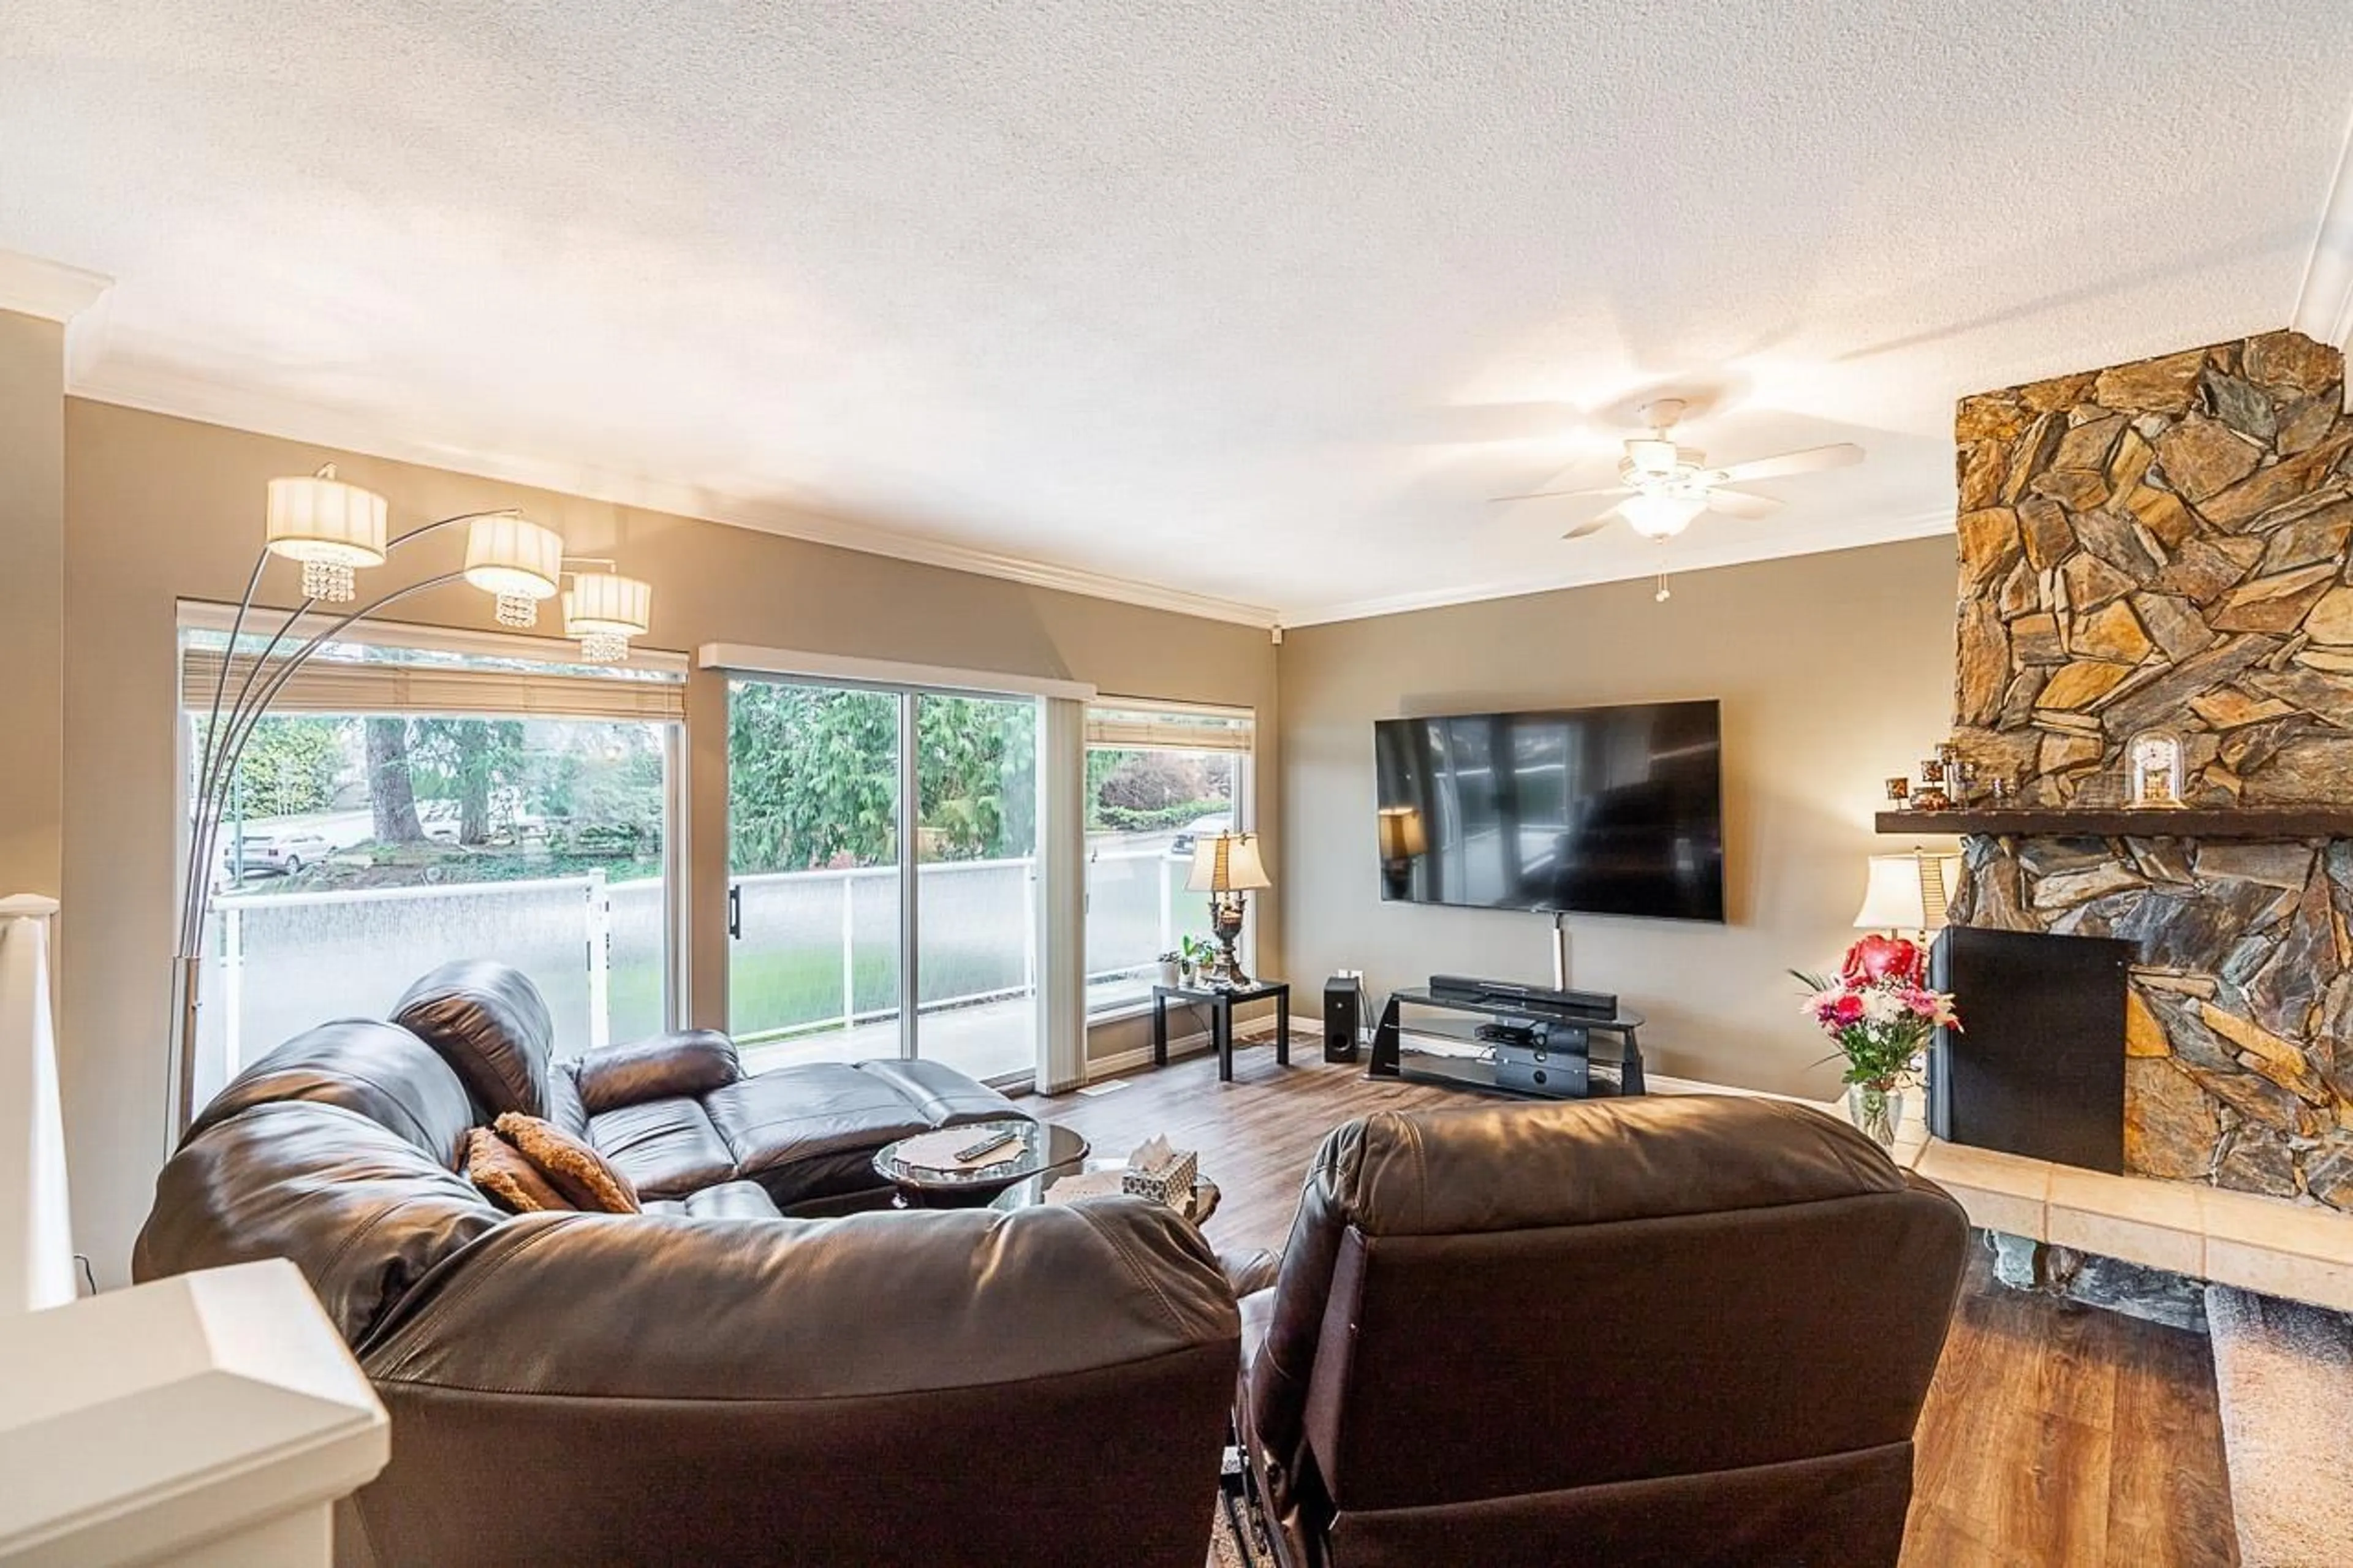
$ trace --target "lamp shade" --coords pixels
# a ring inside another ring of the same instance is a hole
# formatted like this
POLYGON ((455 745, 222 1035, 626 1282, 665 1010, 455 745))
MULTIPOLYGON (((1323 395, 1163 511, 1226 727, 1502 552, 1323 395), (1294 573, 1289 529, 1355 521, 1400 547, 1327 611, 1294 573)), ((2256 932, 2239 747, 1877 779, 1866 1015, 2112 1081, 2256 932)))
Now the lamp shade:
POLYGON ((604 572, 576 574, 571 590, 564 595, 565 635, 575 637, 603 635, 625 637, 643 637, 649 629, 651 587, 641 580, 604 572))
POLYGON ((464 577, 476 587, 499 596, 543 600, 557 594, 564 548, 561 536, 512 510, 478 515, 470 523, 464 577))
POLYGON ((281 558, 347 568, 372 567, 383 564, 386 557, 387 503, 381 494, 334 479, 332 465, 316 475, 272 479, 267 485, 266 549, 281 558))
POLYGON ((1706 507, 1703 500, 1656 491, 1641 491, 1620 502, 1619 510, 1634 531, 1651 539, 1665 539, 1679 533, 1706 507))
POLYGON ((1381 808, 1378 814, 1379 849, 1382 860, 1392 862, 1405 860, 1424 853, 1427 848, 1426 833, 1419 809, 1409 806, 1381 808))
POLYGON ((1852 922, 1857 929, 1927 931, 1940 929, 1946 924, 1948 896, 1957 883, 1962 861, 1957 855, 1918 852, 1870 856, 1868 882, 1864 900, 1852 922))
POLYGON ((1198 840, 1187 883, 1187 891, 1226 892, 1271 888, 1271 884, 1261 859, 1256 834, 1220 833, 1213 837, 1198 840))

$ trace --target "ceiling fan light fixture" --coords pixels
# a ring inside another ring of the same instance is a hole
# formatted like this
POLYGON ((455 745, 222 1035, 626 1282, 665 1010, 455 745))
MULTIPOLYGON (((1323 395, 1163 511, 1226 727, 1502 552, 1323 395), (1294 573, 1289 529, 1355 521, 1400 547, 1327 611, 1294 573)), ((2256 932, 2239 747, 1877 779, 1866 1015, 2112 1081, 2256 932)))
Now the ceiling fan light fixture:
POLYGON ((1661 438, 1627 440, 1625 447, 1629 465, 1635 473, 1661 477, 1672 475, 1682 463, 1683 454, 1673 441, 1661 438))
POLYGON ((1618 510, 1636 533, 1653 540, 1665 540, 1682 532, 1705 507, 1705 499, 1647 490, 1626 499, 1618 510))

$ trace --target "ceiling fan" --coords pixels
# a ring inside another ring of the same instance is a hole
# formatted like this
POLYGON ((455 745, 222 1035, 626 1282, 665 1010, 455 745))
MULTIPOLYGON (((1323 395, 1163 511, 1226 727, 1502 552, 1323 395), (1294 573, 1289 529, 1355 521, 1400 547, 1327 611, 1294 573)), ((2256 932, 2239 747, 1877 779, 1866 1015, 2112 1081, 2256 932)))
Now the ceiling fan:
POLYGON ((1704 452, 1677 446, 1669 434, 1686 409, 1686 400, 1669 397, 1650 402, 1641 410, 1651 434, 1625 440, 1619 485, 1595 489, 1542 491, 1493 498, 1497 502, 1626 493, 1625 499, 1563 535, 1571 541, 1593 534, 1620 519, 1642 536, 1662 542, 1679 534, 1704 510, 1750 521, 1769 515, 1784 503, 1775 499, 1725 488, 1743 481, 1783 477, 1852 465, 1863 459, 1863 448, 1848 442, 1793 451, 1719 468, 1707 467, 1704 452))

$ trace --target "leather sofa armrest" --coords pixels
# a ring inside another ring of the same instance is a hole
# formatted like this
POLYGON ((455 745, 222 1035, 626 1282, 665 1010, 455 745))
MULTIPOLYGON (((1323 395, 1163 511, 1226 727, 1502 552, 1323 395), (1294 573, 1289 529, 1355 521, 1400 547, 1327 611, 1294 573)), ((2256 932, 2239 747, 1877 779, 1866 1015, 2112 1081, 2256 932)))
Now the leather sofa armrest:
POLYGON ((702 1096, 737 1081, 744 1076, 736 1048, 731 1037, 712 1029, 667 1033, 586 1053, 571 1064, 584 1108, 590 1116, 656 1099, 702 1096))

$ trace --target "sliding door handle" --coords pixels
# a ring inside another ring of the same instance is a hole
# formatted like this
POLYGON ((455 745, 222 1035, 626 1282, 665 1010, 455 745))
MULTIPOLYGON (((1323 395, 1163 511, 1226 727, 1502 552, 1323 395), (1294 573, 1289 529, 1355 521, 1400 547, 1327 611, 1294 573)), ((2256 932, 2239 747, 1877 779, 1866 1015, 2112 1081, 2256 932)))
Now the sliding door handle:
POLYGON ((742 903, 740 884, 731 884, 728 890, 727 931, 731 940, 740 940, 742 936, 742 903))

